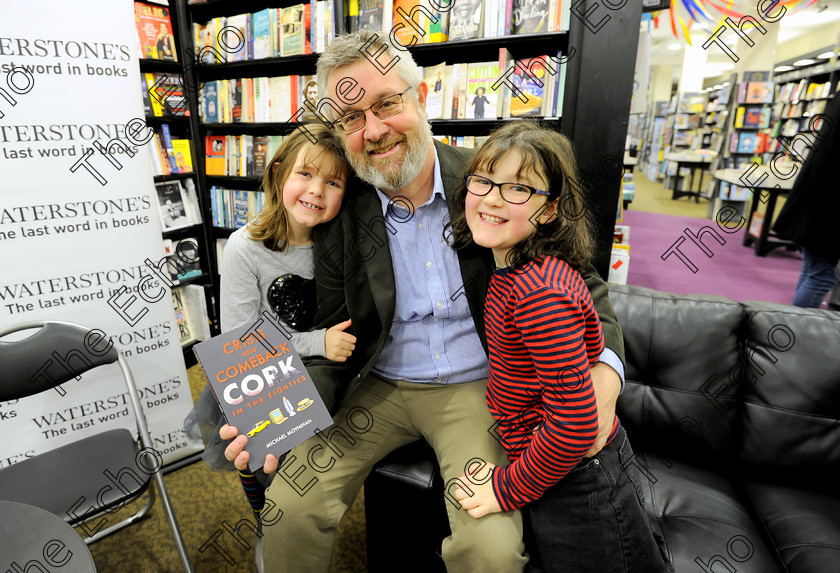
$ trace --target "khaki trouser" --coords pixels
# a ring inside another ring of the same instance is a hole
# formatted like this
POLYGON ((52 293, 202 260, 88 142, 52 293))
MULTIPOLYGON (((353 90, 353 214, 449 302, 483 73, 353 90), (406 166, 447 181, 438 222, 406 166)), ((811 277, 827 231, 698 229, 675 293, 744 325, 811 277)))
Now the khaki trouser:
MULTIPOLYGON (((329 572, 338 525, 375 463, 395 449, 423 437, 435 450, 445 483, 462 475, 468 461, 476 457, 501 466, 509 463, 503 450, 489 430, 494 425, 485 403, 486 379, 464 384, 432 385, 383 380, 369 375, 335 416, 335 425, 291 450, 268 490, 262 542, 262 560, 265 573, 284 572, 329 572)), ((497 513, 475 520, 456 507, 453 499, 446 504, 452 534, 443 541, 442 554, 449 573, 484 572, 522 572, 526 561, 522 539, 522 520, 519 512, 497 513)), ((401 520, 410 520, 413 516, 400 514, 400 499, 395 499, 393 505, 395 528, 401 520)))

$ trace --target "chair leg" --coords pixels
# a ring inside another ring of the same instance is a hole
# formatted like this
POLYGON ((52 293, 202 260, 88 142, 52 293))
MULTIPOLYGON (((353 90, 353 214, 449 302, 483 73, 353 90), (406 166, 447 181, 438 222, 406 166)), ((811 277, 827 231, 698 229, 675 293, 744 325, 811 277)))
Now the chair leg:
POLYGON ((194 573, 190 559, 186 549, 184 541, 163 479, 162 472, 156 471, 154 476, 159 492, 166 517, 169 524, 182 565, 186 573, 194 573))
MULTIPOLYGON (((88 536, 84 538, 85 543, 89 545, 106 537, 122 529, 139 521, 147 515, 154 503, 154 492, 151 487, 147 490, 148 500, 146 504, 131 516, 119 522, 96 533, 92 536, 88 536)), ((86 524, 102 516, 106 512, 101 512, 94 516, 83 521, 82 524, 86 524)))

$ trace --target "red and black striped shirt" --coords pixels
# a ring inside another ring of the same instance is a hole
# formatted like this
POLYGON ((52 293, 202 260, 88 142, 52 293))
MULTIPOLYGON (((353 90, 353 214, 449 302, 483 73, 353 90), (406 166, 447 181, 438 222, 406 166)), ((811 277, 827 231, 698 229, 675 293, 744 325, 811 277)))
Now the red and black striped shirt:
MULTIPOLYGON (((595 440, 598 428, 597 408, 589 367, 596 362, 604 348, 602 329, 589 292, 580 274, 561 259, 549 256, 516 270, 498 269, 492 275, 485 306, 485 319, 489 351, 490 373, 487 392, 487 402, 491 413, 497 421, 502 443, 512 464, 496 468, 493 477, 494 492, 502 510, 509 511, 534 501, 578 464, 595 440)), ((617 431, 619 420, 615 419, 610 440, 617 431)))

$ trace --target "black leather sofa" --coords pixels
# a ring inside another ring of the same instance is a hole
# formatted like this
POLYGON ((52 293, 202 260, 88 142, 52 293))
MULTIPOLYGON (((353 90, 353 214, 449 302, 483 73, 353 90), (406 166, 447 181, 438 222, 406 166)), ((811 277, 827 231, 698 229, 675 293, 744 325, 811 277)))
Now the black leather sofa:
MULTIPOLYGON (((625 335, 627 387, 618 402, 618 413, 638 455, 633 460, 643 477, 646 501, 669 548, 677 573, 840 573, 840 312, 808 309, 763 302, 740 303, 721 297, 702 295, 676 295, 633 286, 611 286, 611 298, 625 335)), ((381 462, 367 480, 365 490, 369 571, 445 571, 439 555, 441 538, 449 533, 443 504, 442 485, 430 448, 421 442, 399 450, 381 462), (410 520, 395 517, 394 500, 400 500, 399 516, 412 515, 410 520)))

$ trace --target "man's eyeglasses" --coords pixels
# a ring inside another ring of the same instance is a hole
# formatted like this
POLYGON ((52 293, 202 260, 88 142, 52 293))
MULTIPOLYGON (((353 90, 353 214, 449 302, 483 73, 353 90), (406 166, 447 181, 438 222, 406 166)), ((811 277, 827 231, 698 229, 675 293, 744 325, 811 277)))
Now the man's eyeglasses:
POLYGON ((499 187, 501 196, 504 201, 513 204, 522 204, 528 201, 533 194, 551 196, 548 191, 540 190, 530 186, 518 183, 506 182, 508 183, 497 183, 490 180, 485 177, 473 174, 468 174, 465 178, 467 191, 472 194, 478 196, 484 196, 488 194, 493 187, 499 187))
POLYGON ((388 96, 376 102, 367 108, 360 110, 351 111, 334 121, 333 124, 338 130, 344 134, 350 134, 360 130, 366 126, 366 111, 370 109, 376 118, 381 119, 387 119, 401 113, 405 107, 405 103, 403 99, 403 95, 410 91, 411 86, 402 92, 388 96))

